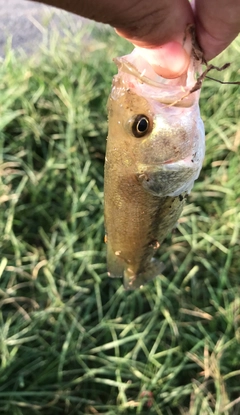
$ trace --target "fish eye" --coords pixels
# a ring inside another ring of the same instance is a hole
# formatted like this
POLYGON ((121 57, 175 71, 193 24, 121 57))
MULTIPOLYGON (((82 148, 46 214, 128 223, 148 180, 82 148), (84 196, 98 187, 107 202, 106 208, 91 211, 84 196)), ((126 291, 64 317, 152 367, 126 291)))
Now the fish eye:
POLYGON ((150 122, 148 117, 142 114, 140 114, 135 117, 135 118, 132 125, 132 132, 135 137, 142 137, 147 134, 150 128, 150 122))

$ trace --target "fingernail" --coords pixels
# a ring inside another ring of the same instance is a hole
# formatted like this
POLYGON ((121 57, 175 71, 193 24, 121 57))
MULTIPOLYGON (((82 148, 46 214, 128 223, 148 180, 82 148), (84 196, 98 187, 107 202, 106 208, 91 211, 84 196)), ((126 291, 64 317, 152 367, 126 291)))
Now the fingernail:
POLYGON ((165 78, 172 79, 176 78, 187 72, 190 60, 190 56, 182 46, 179 42, 171 42, 162 46, 154 48, 149 49, 137 47, 140 53, 150 64, 153 68, 156 73, 161 76, 165 78))

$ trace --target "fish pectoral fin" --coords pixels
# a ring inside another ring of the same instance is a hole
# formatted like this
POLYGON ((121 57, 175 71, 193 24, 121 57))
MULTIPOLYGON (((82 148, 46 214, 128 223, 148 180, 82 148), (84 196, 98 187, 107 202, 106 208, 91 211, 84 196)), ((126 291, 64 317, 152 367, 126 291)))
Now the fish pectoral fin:
POLYGON ((159 275, 161 275, 165 267, 163 263, 158 261, 157 259, 153 258, 147 266, 146 268, 147 269, 142 272, 134 273, 131 269, 130 267, 124 270, 124 288, 128 290, 131 290, 139 288, 159 275))
POLYGON ((140 172, 136 174, 137 179, 141 184, 144 189, 148 192, 154 195, 163 197, 170 196, 177 196, 185 191, 190 192, 194 182, 197 178, 199 174, 199 170, 194 167, 189 166, 188 164, 184 165, 174 163, 171 165, 161 166, 156 169, 155 167, 149 168, 141 168, 140 172))

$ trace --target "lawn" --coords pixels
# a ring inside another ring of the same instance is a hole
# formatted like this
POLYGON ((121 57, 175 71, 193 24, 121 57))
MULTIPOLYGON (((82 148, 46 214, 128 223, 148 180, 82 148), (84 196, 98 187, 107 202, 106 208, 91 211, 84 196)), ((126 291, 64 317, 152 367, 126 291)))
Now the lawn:
MULTIPOLYGON (((159 255, 166 266, 164 274, 140 290, 125 292, 121 280, 108 279, 105 258, 103 207, 103 172, 107 122, 106 103, 115 69, 112 58, 128 52, 132 48, 110 31, 100 31, 93 28, 91 38, 85 29, 73 38, 66 33, 62 39, 54 32, 49 46, 41 48, 41 53, 31 58, 15 55, 9 47, 5 60, 0 65, 0 355, 0 415, 116 415, 120 414, 179 415, 236 415, 240 413, 240 173, 240 120, 239 85, 223 85, 208 79, 204 82, 201 97, 201 111, 206 130, 206 155, 203 170, 195 185, 176 230, 163 242, 159 255)), ((240 42, 236 41, 215 63, 233 62, 227 70, 210 74, 224 81, 240 80, 240 42)))

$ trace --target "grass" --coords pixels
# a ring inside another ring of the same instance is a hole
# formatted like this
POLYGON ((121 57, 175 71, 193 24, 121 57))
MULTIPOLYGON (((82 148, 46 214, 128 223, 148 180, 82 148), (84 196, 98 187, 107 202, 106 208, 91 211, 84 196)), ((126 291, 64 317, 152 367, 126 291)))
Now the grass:
MULTIPOLYGON (((107 131, 106 102, 115 68, 111 58, 129 52, 129 46, 107 30, 100 33, 93 28, 91 41, 84 30, 72 39, 67 33, 61 41, 55 32, 49 46, 33 59, 18 57, 9 49, 0 67, 0 204, 0 357, 0 410, 2 415, 92 415, 142 414, 163 415, 237 415, 240 411, 240 251, 239 247, 240 199, 240 172, 239 87, 235 85, 221 85, 208 79, 204 83, 201 98, 201 110, 206 129, 206 157, 201 175, 194 188, 176 232, 169 236, 163 245, 160 254, 166 266, 165 274, 138 291, 124 292, 121 280, 109 280, 106 273, 103 213, 103 174, 105 143, 107 131)), ((218 59, 218 63, 232 62, 230 69, 215 75, 226 81, 240 79, 239 62, 240 43, 238 41, 218 59)))

